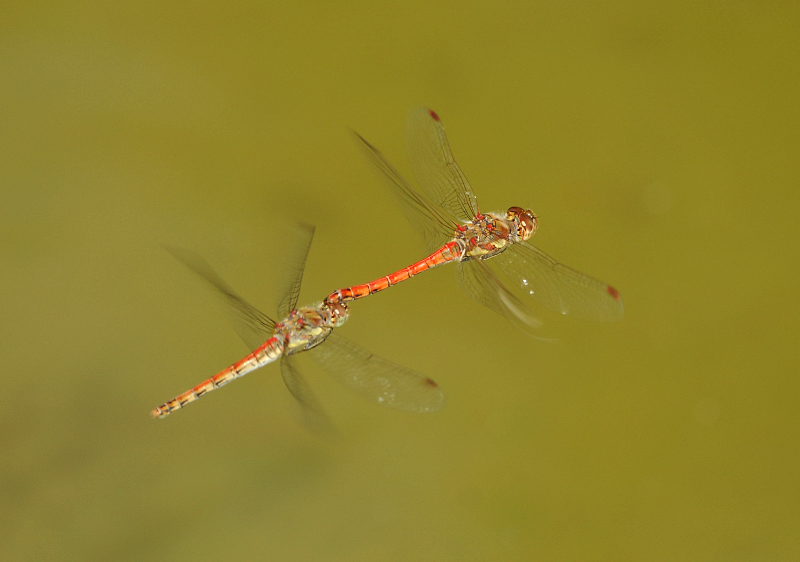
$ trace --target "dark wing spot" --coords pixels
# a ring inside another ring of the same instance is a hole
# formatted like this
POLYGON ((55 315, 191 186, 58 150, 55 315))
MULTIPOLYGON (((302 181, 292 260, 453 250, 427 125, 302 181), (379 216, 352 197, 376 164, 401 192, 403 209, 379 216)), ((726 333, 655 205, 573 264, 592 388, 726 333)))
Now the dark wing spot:
POLYGON ((433 119, 439 122, 440 120, 439 116, 432 110, 429 110, 429 113, 433 119))
POLYGON ((607 288, 607 292, 616 300, 618 301, 620 300, 620 296, 618 291, 613 287, 609 285, 607 288))
POLYGON ((427 386, 433 388, 438 388, 439 386, 436 382, 429 378, 424 378, 426 379, 422 382, 427 386))

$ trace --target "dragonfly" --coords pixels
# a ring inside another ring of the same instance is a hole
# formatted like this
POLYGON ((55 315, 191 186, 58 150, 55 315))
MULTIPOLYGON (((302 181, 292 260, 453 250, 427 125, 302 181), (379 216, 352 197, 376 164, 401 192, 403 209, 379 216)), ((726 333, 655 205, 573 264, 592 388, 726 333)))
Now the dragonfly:
POLYGON ((539 326, 535 313, 507 287, 502 278, 510 280, 512 285, 548 309, 581 318, 599 321, 614 321, 622 318, 624 310, 619 292, 613 287, 559 263, 529 242, 539 226, 538 217, 529 209, 513 206, 505 212, 481 212, 473 189, 454 158, 440 118, 433 110, 423 108, 410 112, 406 127, 406 145, 412 170, 422 190, 415 189, 374 146, 355 132, 357 140, 369 158, 385 176, 392 192, 400 202, 407 219, 424 235, 429 255, 420 261, 372 282, 336 290, 327 297, 325 303, 338 304, 366 297, 442 264, 457 262, 459 286, 473 299, 516 323, 520 327, 539 326))
POLYGON ((306 259, 314 233, 314 227, 302 225, 295 241, 295 252, 287 260, 292 265, 278 309, 282 321, 276 322, 235 293, 204 260, 190 251, 169 249, 171 253, 208 283, 223 300, 232 316, 236 330, 251 350, 250 354, 194 387, 153 409, 151 415, 155 418, 162 418, 222 386, 268 364, 279 360, 282 377, 289 391, 301 404, 309 420, 316 424, 325 418, 316 398, 294 363, 294 355, 305 351, 335 378, 373 402, 399 410, 421 413, 434 412, 442 408, 445 401, 444 393, 432 379, 373 354, 334 331, 345 323, 349 316, 347 304, 322 302, 312 306, 296 308, 306 259))

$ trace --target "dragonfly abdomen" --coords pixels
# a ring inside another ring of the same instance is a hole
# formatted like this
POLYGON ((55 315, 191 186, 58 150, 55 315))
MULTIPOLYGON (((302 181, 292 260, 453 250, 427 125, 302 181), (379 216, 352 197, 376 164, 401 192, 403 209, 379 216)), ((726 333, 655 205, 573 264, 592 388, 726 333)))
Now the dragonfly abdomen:
POLYGON ((280 357, 283 351, 283 343, 280 338, 274 336, 253 352, 244 358, 189 390, 168 401, 152 410, 151 415, 155 418, 164 418, 173 411, 184 407, 207 393, 228 383, 237 378, 242 376, 275 360, 280 357))
POLYGON ((364 284, 336 290, 326 298, 325 302, 332 304, 357 300, 381 291, 417 275, 422 272, 442 264, 460 260, 464 252, 464 243, 460 240, 453 240, 444 245, 429 256, 412 265, 374 281, 364 284))

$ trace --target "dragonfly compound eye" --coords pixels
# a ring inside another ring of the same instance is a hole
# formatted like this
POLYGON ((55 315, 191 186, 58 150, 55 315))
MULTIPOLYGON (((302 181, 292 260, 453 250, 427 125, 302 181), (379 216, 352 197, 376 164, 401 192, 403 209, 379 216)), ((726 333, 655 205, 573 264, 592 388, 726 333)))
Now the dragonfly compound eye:
POLYGON ((338 327, 344 324, 349 314, 349 310, 344 303, 337 303, 329 305, 330 310, 333 318, 335 327, 338 327))
POLYGON ((535 232, 538 226, 538 220, 531 210, 524 210, 519 207, 510 207, 507 212, 508 219, 513 219, 518 221, 518 227, 517 234, 521 240, 528 240, 535 232))

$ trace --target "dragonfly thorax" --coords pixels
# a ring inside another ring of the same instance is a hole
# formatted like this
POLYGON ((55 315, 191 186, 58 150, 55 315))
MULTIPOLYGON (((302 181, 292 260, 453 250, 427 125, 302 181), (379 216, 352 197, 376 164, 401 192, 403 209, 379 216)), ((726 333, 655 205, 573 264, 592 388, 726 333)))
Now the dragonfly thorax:
POLYGON ((347 319, 347 308, 343 305, 330 306, 322 305, 316 308, 308 307, 303 307, 293 310, 289 315, 278 327, 278 335, 282 336, 284 343, 284 352, 289 355, 315 347, 323 342, 328 336, 333 328, 339 326, 347 319), (344 311, 339 309, 344 307, 344 311))
POLYGON ((508 220, 497 213, 487 213, 476 216, 472 221, 465 223, 458 228, 455 234, 455 238, 463 243, 465 247, 463 261, 471 259, 487 259, 500 253, 512 244, 517 241, 517 223, 512 220, 508 220))

